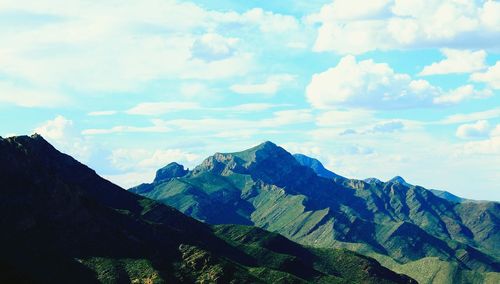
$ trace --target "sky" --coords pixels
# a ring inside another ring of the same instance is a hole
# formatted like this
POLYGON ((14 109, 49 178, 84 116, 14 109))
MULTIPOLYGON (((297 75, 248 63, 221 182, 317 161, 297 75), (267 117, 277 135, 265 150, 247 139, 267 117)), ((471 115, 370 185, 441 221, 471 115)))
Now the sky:
POLYGON ((101 1, 75 0, 28 0, 22 1, 0 0, 0 135, 4 137, 39 133, 55 146, 93 168, 102 176, 126 188, 152 180, 157 169, 175 160, 191 169, 212 153, 241 151, 269 139, 292 153, 302 153, 319 159, 329 169, 343 176, 361 179, 374 176, 385 181, 399 174, 410 183, 451 192, 466 198, 500 200, 500 1, 444 0, 390 0, 228 1, 113 0, 101 1))

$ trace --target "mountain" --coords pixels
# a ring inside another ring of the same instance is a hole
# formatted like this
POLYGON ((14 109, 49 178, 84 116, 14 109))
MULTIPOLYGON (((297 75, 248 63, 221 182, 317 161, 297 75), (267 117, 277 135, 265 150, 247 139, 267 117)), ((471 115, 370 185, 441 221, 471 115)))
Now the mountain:
MULTIPOLYGON (((292 154, 301 165, 306 166, 312 169, 318 176, 331 179, 342 178, 340 179, 345 179, 344 177, 340 176, 325 168, 322 163, 318 160, 314 158, 301 154, 292 154)), ((467 202, 476 202, 473 200, 465 199, 446 191, 433 189, 429 189, 433 194, 439 197, 456 203, 467 202)), ((396 176, 387 182, 400 183, 408 187, 413 185, 407 183, 401 176, 396 176)), ((369 183, 381 184, 384 183, 380 180, 372 177, 373 178, 367 178, 362 181, 369 183)))
MULTIPOLYGON (((268 232, 258 228, 233 225, 210 226, 195 220, 170 207, 129 192, 98 176, 94 171, 65 154, 60 153, 39 135, 0 138, 0 217, 0 283, 352 283, 416 283, 412 279, 395 273, 383 267, 375 260, 344 250, 319 250, 307 248, 291 241, 278 234, 268 232)), ((157 176, 157 182, 184 177, 184 170, 181 166, 173 164, 161 170, 157 176)))
POLYGON ((459 203, 469 201, 468 199, 465 199, 455 195, 446 191, 438 190, 434 189, 430 189, 431 192, 435 195, 441 198, 443 198, 447 200, 452 202, 459 203))
POLYGON ((467 283, 470 278, 479 281, 489 279, 500 280, 500 265, 499 261, 500 245, 500 204, 495 202, 473 203, 455 203, 439 197, 422 187, 410 185, 399 176, 385 183, 374 179, 367 181, 342 178, 326 178, 319 175, 309 165, 303 157, 297 158, 271 142, 266 142, 245 151, 233 153, 218 153, 206 159, 186 175, 139 186, 130 190, 172 206, 197 219, 210 224, 231 224, 254 225, 283 235, 302 244, 322 248, 347 248, 376 258, 385 265, 397 271, 404 271, 412 277, 425 283, 429 274, 454 275, 450 279, 457 283, 467 283), (416 262, 427 265, 425 272, 409 269, 416 262), (436 265, 437 260, 450 265, 436 265))
POLYGON ((301 154, 293 154, 294 158, 296 159, 298 163, 304 166, 311 168, 318 176, 331 179, 340 178, 344 178, 326 169, 320 161, 314 158, 301 154))

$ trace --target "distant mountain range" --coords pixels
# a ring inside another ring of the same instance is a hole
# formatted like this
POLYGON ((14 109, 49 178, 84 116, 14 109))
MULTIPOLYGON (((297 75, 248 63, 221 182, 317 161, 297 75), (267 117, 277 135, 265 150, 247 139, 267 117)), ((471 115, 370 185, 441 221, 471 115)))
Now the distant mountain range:
POLYGON ((302 155, 293 155, 270 141, 244 151, 233 153, 218 153, 206 159, 191 171, 186 171, 180 164, 171 164, 160 170, 153 183, 140 185, 131 189, 131 191, 174 207, 186 214, 209 224, 236 224, 256 226, 285 236, 304 245, 319 248, 347 248, 375 258, 393 270, 410 275, 421 283, 500 283, 500 204, 496 202, 468 202, 447 192, 433 191, 407 183, 402 177, 396 177, 386 182, 371 178, 363 181, 342 177, 324 168, 318 160, 302 155))
MULTIPOLYGON (((0 269, 0 283, 417 283, 409 277, 395 273, 370 258, 342 249, 304 247, 281 236, 256 227, 236 225, 223 225, 211 226, 195 220, 170 207, 127 191, 98 176, 94 171, 70 157, 59 152, 39 135, 0 138, 0 269)), ((225 179, 222 173, 226 167, 219 163, 221 158, 209 160, 193 172, 187 172, 180 165, 172 164, 158 171, 154 185, 141 193, 159 191, 160 184, 168 185, 164 192, 172 192, 169 183, 177 182, 183 185, 196 176, 216 179, 204 181, 204 186, 194 190, 205 191, 206 202, 211 202, 209 195, 218 200, 236 200, 236 195, 241 196, 241 191, 230 184, 224 187, 231 191, 222 190, 218 187, 225 179), (221 171, 204 174, 217 165, 221 171)), ((206 207, 195 205, 203 199, 178 191, 176 204, 189 204, 182 211, 212 218, 218 215, 204 211, 206 207)), ((222 214, 228 212, 230 220, 245 220, 252 208, 234 203, 231 208, 240 208, 244 211, 213 207, 212 211, 222 214)), ((238 185, 248 189, 247 196, 255 196, 254 188, 245 186, 247 179, 242 175, 237 179, 238 185)), ((260 172, 263 179, 274 178, 273 172, 260 172)), ((250 224, 252 219, 236 223, 250 224)), ((488 266, 474 259, 478 265, 488 266)), ((219 216, 219 220, 226 220, 225 216, 219 216)), ((284 191, 277 187, 271 190, 284 191)), ((222 201, 218 204, 229 206, 222 201)))

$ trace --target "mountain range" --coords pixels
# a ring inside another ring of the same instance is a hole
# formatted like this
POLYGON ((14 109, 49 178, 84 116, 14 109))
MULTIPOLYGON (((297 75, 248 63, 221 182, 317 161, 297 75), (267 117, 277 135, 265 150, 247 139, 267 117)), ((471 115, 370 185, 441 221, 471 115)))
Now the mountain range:
MULTIPOLYGON (((275 198, 275 191, 285 198, 285 179, 278 179, 279 186, 265 183, 276 180, 276 174, 283 175, 282 171, 266 170, 263 164, 251 168, 260 174, 258 184, 242 174, 230 180, 225 178, 243 169, 240 162, 251 157, 242 156, 234 163, 220 155, 209 160, 193 171, 185 171, 181 165, 171 164, 158 172, 154 185, 141 187, 135 191, 154 196, 153 191, 159 192, 162 184, 175 202, 160 198, 161 203, 123 189, 97 175, 95 171, 57 150, 39 135, 0 138, 0 228, 0 283, 417 283, 413 279, 396 273, 380 265, 376 260, 345 249, 306 246, 293 242, 277 233, 267 231, 261 228, 273 230, 282 223, 257 227, 244 225, 263 224, 265 218, 262 214, 258 223, 249 217, 253 207, 248 200, 255 200, 263 189, 270 191, 269 198, 275 198), (183 214, 176 209, 162 203, 174 203, 183 212, 205 221, 213 220, 220 225, 207 225, 183 214), (189 187, 206 195, 198 196, 187 193, 189 187), (242 204, 230 204, 225 201, 235 201, 239 195, 242 204), (187 186, 191 179, 197 179, 197 185, 187 186), (223 206, 208 208, 206 202, 223 206), (171 183, 179 184, 175 190, 171 183)), ((496 265, 471 257, 470 265, 481 266, 485 271, 496 265)), ((303 192, 296 186, 290 205, 295 206, 297 201, 304 201, 299 195, 303 192)), ((271 217, 281 220, 274 208, 268 208, 271 217)), ((317 186, 331 184, 329 180, 322 178, 317 186)), ((304 230, 317 231, 304 223, 304 230)), ((309 177, 316 176, 312 170, 307 170, 309 177)), ((297 164, 292 164, 288 170, 294 170, 297 164)), ((260 202, 267 203, 264 197, 260 202)))
POLYGON ((427 189, 407 183, 402 177, 396 177, 386 182, 373 178, 362 180, 345 178, 326 169, 318 160, 299 154, 293 155, 271 142, 266 142, 247 150, 234 153, 217 153, 207 158, 192 170, 185 170, 181 164, 172 163, 159 170, 153 183, 133 187, 130 191, 174 207, 184 213, 208 224, 236 224, 259 227, 282 235, 305 246, 324 249, 340 248, 347 249, 375 258, 383 264, 397 272, 407 274, 422 283, 500 283, 500 204, 496 202, 470 202, 446 192, 427 189))

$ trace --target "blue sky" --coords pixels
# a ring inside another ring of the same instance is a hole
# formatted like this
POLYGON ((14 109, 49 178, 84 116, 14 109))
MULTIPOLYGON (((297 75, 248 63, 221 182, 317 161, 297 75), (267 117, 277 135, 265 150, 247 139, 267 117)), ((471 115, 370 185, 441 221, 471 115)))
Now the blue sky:
POLYGON ((100 174, 125 187, 151 180, 156 169, 174 160, 192 168, 212 153, 242 150, 269 139, 294 153, 299 152, 318 158, 330 169, 344 176, 356 178, 377 177, 384 180, 400 174, 410 183, 446 190, 468 198, 500 200, 500 1, 416 0, 380 0, 292 1, 131 1, 18 1, 2 0, 0 8, 0 136, 40 133, 55 146, 94 168, 100 174))

